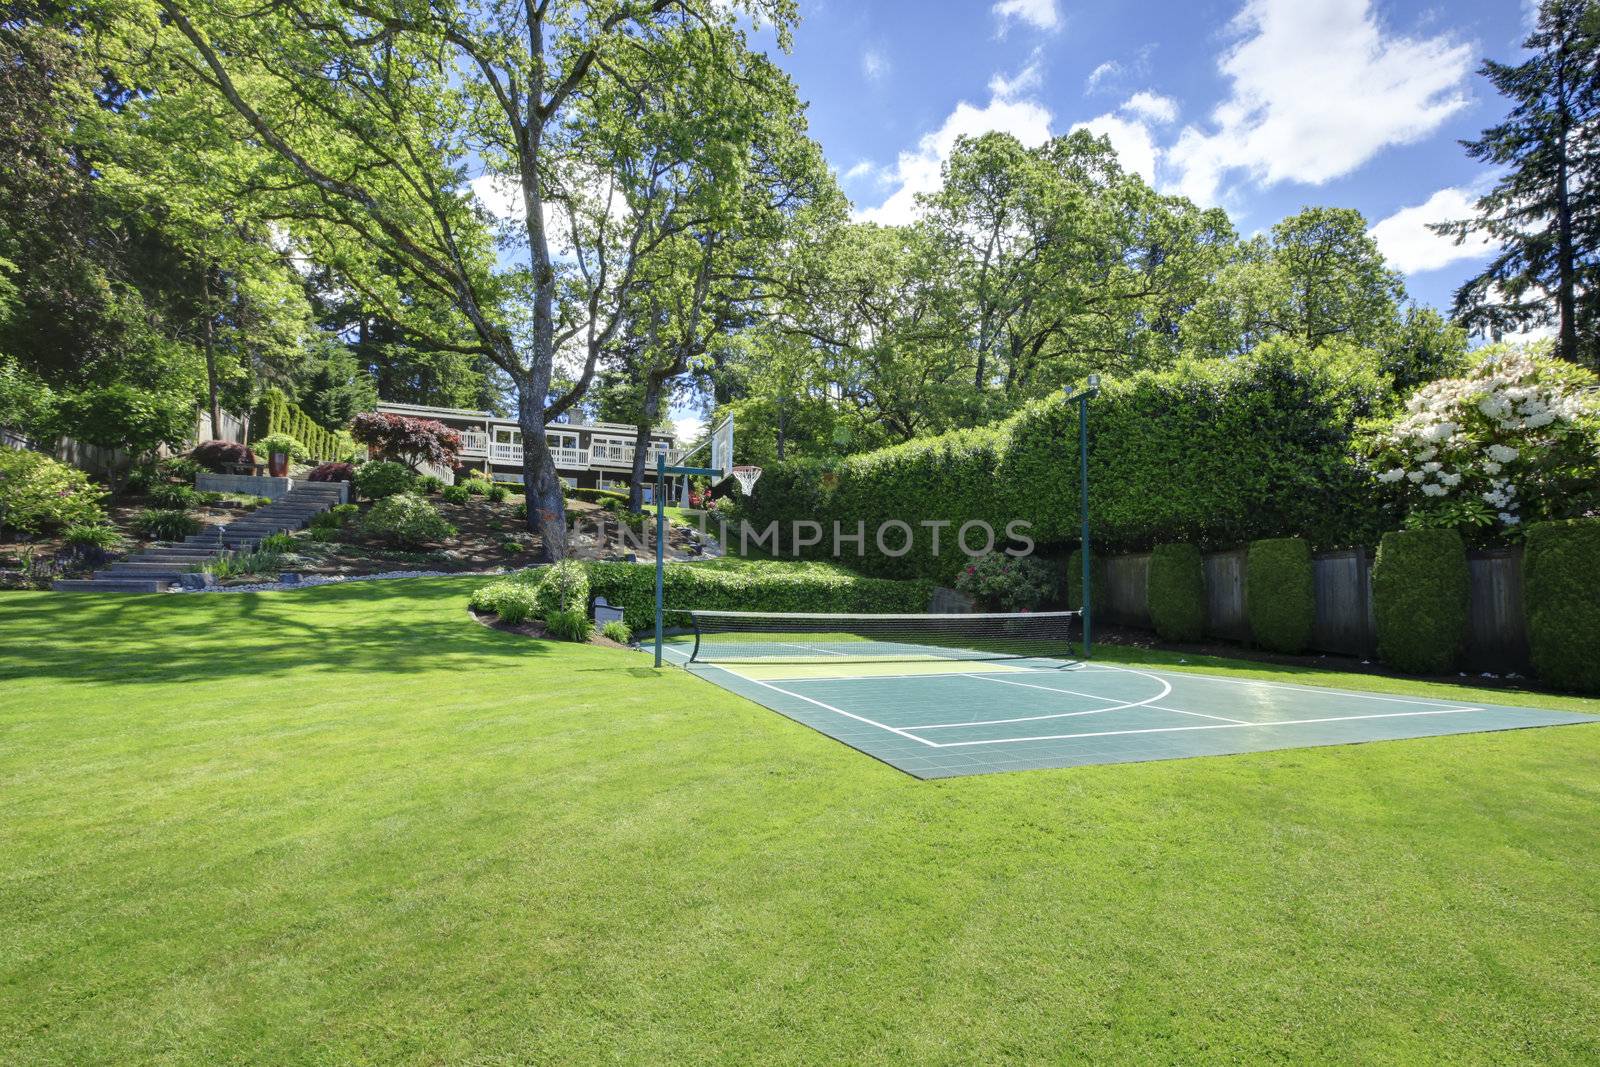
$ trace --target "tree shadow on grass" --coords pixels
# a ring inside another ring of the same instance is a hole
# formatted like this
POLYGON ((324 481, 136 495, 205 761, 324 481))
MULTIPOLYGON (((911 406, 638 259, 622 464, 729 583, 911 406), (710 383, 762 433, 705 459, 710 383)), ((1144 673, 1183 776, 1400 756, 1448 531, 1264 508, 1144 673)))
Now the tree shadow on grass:
POLYGON ((135 596, 47 594, 0 599, 0 679, 49 677, 89 684, 160 684, 320 672, 397 674, 435 670, 458 659, 462 670, 516 669, 529 658, 551 654, 551 643, 503 633, 474 624, 465 612, 465 595, 481 578, 348 583, 285 593, 135 596))

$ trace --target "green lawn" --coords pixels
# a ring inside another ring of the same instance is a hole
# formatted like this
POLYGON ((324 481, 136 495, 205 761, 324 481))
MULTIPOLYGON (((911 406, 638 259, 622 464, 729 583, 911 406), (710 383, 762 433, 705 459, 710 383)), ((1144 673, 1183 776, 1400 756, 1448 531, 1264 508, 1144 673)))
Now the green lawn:
MULTIPOLYGON (((796 724, 634 653, 536 643, 476 626, 463 611, 471 579, 362 583, 289 594, 151 598, 10 594, 0 600, 0 1059, 16 1063, 652 1062, 1333 1061, 1596 1062, 1600 1051, 1600 725, 919 783, 796 724)), ((1514 693, 1503 701, 1597 711, 1595 703, 1514 693)), ((1459 693, 1376 679, 1373 688, 1459 693)))

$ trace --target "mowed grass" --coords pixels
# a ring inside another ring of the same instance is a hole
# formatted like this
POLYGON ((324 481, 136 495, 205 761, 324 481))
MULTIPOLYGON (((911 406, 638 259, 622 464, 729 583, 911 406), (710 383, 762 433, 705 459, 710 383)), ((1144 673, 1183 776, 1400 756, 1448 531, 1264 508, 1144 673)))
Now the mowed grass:
MULTIPOLYGON (((287 594, 127 598, 15 593, 0 599, 0 1056, 16 1063, 378 1063, 1200 1061, 1595 1062, 1600 1050, 1600 724, 1217 758, 920 782, 673 668, 655 673, 640 654, 539 643, 477 627, 463 611, 472 579, 362 583, 287 594)), ((1503 701, 1595 710, 1595 703, 1508 693, 1503 701)))

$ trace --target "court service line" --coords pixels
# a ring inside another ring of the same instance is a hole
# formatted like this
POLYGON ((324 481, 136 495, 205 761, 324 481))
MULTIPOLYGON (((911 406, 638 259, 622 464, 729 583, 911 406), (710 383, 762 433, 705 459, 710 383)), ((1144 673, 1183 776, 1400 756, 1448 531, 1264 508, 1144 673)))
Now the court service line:
POLYGON ((903 730, 839 708, 829 704, 751 677, 725 667, 707 664, 733 676, 774 691, 806 702, 821 708, 860 722, 898 735, 930 747, 939 747, 936 743, 916 736, 903 730))
POLYGON ((1179 714, 1206 718, 1223 722, 1244 725, 1259 725, 1259 723, 1216 715, 1157 705, 1148 705, 1151 710, 1155 710, 1179 714))
POLYGON ((1445 715, 1488 710, 1483 708, 1461 707, 1430 711, 1403 712, 1282 721, 1266 723, 1225 723, 1180 727, 1166 727, 1004 738, 938 743, 934 747, 960 747, 1048 740, 1060 740, 1174 732, 1188 732, 1256 727, 1260 728, 1362 720, 1445 715))
MULTIPOLYGON (((983 674, 971 674, 966 676, 998 683, 1057 693, 1079 696, 1097 700, 1109 700, 1116 701, 1116 697, 1107 697, 1064 688, 1027 683, 983 674)), ((1171 684, 1163 679, 1148 675, 1142 675, 1162 685, 1162 692, 1145 700, 1124 702, 1119 705, 1099 710, 1112 711, 1143 706, 1163 698, 1172 692, 1171 684)), ((1139 674, 1142 672, 1132 671, 1131 673, 1139 674)))

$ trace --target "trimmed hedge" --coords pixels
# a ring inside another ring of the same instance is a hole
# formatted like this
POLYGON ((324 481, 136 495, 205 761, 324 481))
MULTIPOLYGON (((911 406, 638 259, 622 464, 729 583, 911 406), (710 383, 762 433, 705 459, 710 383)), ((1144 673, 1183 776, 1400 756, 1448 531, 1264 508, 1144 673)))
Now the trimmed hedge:
MULTIPOLYGON (((1160 541, 1181 540, 1205 549, 1276 536, 1305 536, 1322 545, 1368 543, 1395 524, 1356 457, 1362 420, 1376 413, 1390 390, 1375 370, 1353 357, 1324 350, 1314 355, 1282 340, 1266 342, 1239 360, 1189 360, 1171 369, 1108 382, 1091 406, 1091 524, 1097 547, 1108 552, 1140 550, 1160 541)), ((759 530, 776 519, 786 539, 792 520, 866 522, 869 540, 884 521, 950 520, 938 557, 921 529, 911 552, 897 558, 870 551, 859 566, 882 576, 951 579, 968 560, 952 544, 964 521, 986 519, 1001 537, 1011 519, 1031 522, 1030 537, 1045 545, 1078 541, 1076 405, 1054 398, 1034 403, 1001 424, 954 432, 830 463, 806 460, 774 464, 738 511, 759 530)), ((830 538, 812 552, 830 551, 830 538)))
POLYGON ((1203 635, 1205 618, 1205 596, 1202 558, 1199 549, 1191 544, 1162 544, 1154 547, 1151 554, 1147 595, 1147 602, 1152 624, 1158 636, 1164 640, 1184 642, 1198 641, 1203 635))
MULTIPOLYGON (((1076 549, 1070 554, 1066 567, 1066 605, 1068 610, 1082 610, 1082 549, 1076 549)), ((1103 557, 1098 553, 1093 553, 1091 560, 1091 613, 1099 610, 1105 604, 1105 570, 1103 557)))
POLYGON ((1453 668, 1467 632, 1469 601, 1469 572, 1462 538, 1454 529, 1419 529, 1386 532, 1380 541, 1373 569, 1373 592, 1380 659, 1394 668, 1415 673, 1441 673, 1453 668))
POLYGON ((348 433, 328 430, 316 422, 278 388, 272 387, 265 391, 253 425, 260 430, 258 441, 274 434, 284 434, 295 439, 305 446, 311 458, 318 462, 347 461, 355 457, 360 450, 348 433))
MULTIPOLYGON (((676 565, 666 568, 664 592, 668 607, 786 612, 927 612, 934 584, 927 581, 892 581, 774 563, 733 569, 697 564, 676 565)), ((623 610, 626 623, 636 632, 654 625, 654 566, 647 563, 593 563, 588 567, 592 594, 623 610)), ((666 625, 676 627, 688 626, 687 615, 668 611, 666 625)))
POLYGON ((1248 549, 1245 572, 1247 613, 1252 636, 1257 645, 1270 650, 1287 653, 1300 653, 1310 644, 1315 618, 1315 588, 1311 544, 1301 538, 1276 538, 1253 541, 1248 549))
POLYGON ((1532 664, 1541 679, 1553 685, 1582 692, 1600 692, 1600 519, 1579 519, 1535 524, 1528 528, 1523 566, 1525 611, 1532 664))

